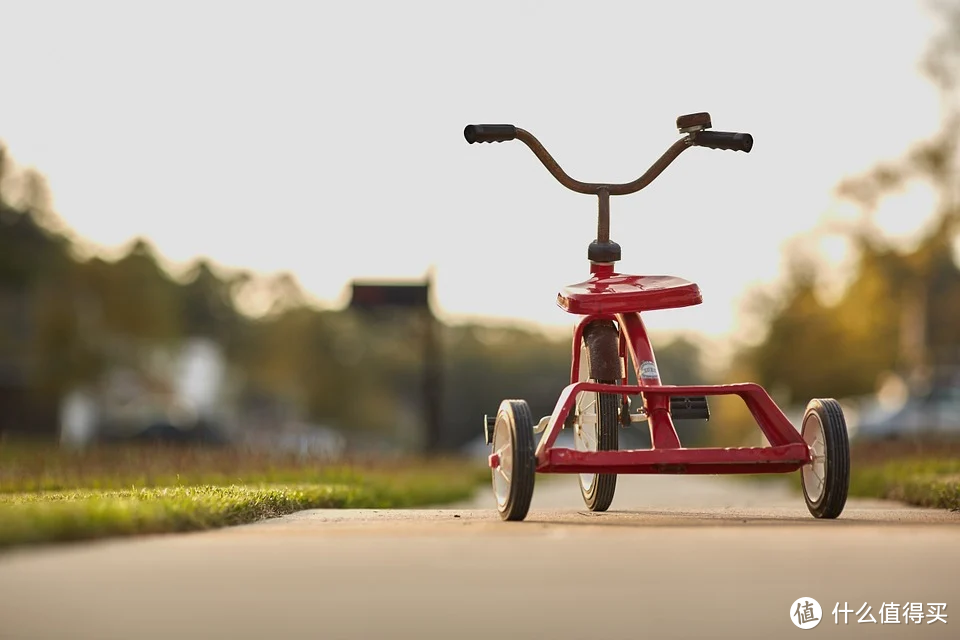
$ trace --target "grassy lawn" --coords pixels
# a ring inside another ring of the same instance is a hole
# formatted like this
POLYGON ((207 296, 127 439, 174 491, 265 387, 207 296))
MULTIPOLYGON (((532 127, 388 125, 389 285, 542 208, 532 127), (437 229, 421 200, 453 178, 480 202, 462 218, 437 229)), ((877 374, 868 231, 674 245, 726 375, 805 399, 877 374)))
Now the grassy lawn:
POLYGON ((896 500, 919 506, 941 508, 960 511, 960 459, 909 459, 861 469, 852 474, 851 483, 851 495, 875 497, 896 500))
POLYGON ((856 445, 852 449, 851 495, 896 500, 919 506, 960 510, 960 441, 920 441, 884 442, 856 445))
POLYGON ((441 504, 469 498, 480 484, 489 480, 489 470, 477 464, 448 459, 427 462, 419 459, 359 460, 333 464, 291 456, 277 456, 226 449, 188 449, 168 447, 104 447, 82 452, 71 452, 45 446, 0 444, 0 548, 25 544, 89 539, 109 536, 190 531, 247 523, 310 508, 394 508, 441 504))

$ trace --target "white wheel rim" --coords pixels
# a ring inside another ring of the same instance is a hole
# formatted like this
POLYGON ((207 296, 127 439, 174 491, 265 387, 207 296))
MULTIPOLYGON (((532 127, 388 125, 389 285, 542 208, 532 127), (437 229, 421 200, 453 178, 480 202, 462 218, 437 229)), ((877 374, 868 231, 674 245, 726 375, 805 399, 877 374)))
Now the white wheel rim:
MULTIPOLYGON (((598 408, 599 394, 595 392, 582 392, 577 395, 575 409, 574 432, 574 439, 575 449, 579 451, 596 452, 598 448, 599 427, 598 408)), ((583 381, 594 381, 589 378, 589 351, 584 343, 581 348, 578 380, 583 381)), ((592 490, 598 474, 579 474, 580 484, 584 491, 588 493, 592 490)))
POLYGON ((811 462, 802 468, 802 477, 804 490, 810 500, 815 503, 819 502, 823 496, 825 488, 826 446, 824 431, 822 423, 818 413, 811 412, 805 417, 802 429, 802 437, 810 450, 811 462))
POLYGON ((493 442, 493 452, 498 455, 499 461, 498 467, 492 470, 494 491, 499 508, 504 508, 508 500, 512 478, 513 455, 512 444, 510 437, 510 430, 504 415, 500 413, 495 424, 493 442))

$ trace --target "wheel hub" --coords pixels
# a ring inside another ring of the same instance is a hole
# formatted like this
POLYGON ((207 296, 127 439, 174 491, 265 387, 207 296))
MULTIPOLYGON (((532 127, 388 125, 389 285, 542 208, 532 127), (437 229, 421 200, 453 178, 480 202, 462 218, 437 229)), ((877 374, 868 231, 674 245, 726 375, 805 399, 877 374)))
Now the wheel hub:
POLYGON ((822 498, 825 487, 825 440, 823 426, 819 418, 814 412, 807 416, 802 431, 803 438, 810 450, 810 462, 802 468, 802 476, 804 489, 813 501, 817 502, 822 498))

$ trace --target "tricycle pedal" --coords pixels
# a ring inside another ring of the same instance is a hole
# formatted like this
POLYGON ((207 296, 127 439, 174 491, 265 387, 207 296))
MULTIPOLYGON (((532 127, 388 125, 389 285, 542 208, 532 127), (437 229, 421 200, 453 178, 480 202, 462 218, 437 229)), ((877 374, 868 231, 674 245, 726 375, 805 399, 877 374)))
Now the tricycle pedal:
POLYGON ((670 412, 673 419, 678 420, 709 420, 710 414, 706 396, 674 396, 670 398, 670 412))
POLYGON ((629 397, 625 396, 622 402, 620 416, 621 427, 626 428, 630 427, 633 423, 646 421, 648 418, 644 407, 641 406, 637 412, 631 412, 631 403, 629 397))

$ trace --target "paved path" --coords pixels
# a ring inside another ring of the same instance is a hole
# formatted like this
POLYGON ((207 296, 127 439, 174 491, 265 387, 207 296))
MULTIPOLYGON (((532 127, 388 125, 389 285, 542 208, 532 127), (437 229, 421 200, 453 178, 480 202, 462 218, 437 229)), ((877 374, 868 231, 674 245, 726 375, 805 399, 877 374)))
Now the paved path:
POLYGON ((656 638, 763 638, 800 637, 934 639, 960 636, 960 514, 908 508, 883 502, 851 501, 840 520, 822 523, 809 516, 801 497, 780 485, 714 477, 676 476, 621 476, 612 510, 604 515, 584 512, 574 477, 539 477, 531 514, 524 523, 502 523, 495 515, 490 491, 454 508, 415 510, 312 510, 254 525, 194 534, 164 536, 7 553, 0 557, 0 638, 140 639, 407 638, 565 638, 589 640, 656 638), (946 603, 947 623, 881 624, 883 603, 915 603, 946 603), (821 624, 806 632, 790 624, 789 607, 798 597, 814 597, 824 609, 821 624), (855 612, 866 603, 871 609, 835 625, 832 612, 837 601, 855 612))

